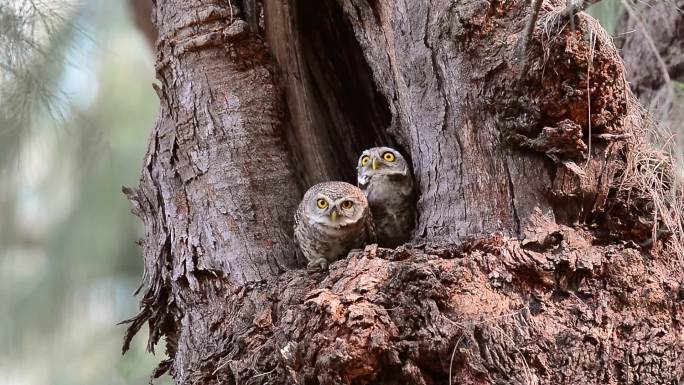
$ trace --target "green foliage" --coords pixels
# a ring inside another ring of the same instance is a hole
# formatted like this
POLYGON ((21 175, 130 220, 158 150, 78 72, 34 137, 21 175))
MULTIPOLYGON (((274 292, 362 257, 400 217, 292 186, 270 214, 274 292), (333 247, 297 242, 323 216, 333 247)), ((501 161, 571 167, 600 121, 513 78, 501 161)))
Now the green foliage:
POLYGON ((64 65, 64 46, 75 32, 75 28, 69 21, 75 10, 67 1, 16 0, 0 4, 0 53, 0 102, 0 168, 15 160, 22 142, 29 135, 32 122, 37 114, 47 113, 57 117, 61 114, 60 110, 66 99, 58 91, 55 76, 64 65))

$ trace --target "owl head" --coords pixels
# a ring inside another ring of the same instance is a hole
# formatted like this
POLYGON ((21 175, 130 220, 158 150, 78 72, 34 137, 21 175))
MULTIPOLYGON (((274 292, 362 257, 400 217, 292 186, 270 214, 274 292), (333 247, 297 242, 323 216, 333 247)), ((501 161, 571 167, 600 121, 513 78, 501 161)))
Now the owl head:
POLYGON ((335 228, 339 228, 364 221, 367 214, 368 207, 368 203, 366 198, 362 191, 357 187, 345 182, 324 182, 312 186, 305 194, 301 204, 304 206, 304 211, 310 221, 329 227, 335 228))
POLYGON ((405 159, 398 151, 388 147, 374 147, 364 151, 359 158, 357 166, 357 172, 359 185, 364 185, 368 183, 373 176, 380 175, 388 175, 405 176, 410 175, 409 166, 405 159))

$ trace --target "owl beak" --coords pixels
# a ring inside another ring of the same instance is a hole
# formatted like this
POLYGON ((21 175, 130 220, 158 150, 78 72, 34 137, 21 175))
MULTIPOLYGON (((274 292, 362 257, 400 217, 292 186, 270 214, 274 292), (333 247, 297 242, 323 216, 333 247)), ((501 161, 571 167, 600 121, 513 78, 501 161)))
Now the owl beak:
POLYGON ((337 211, 333 210, 330 215, 332 222, 335 222, 338 216, 338 215, 337 211))
POLYGON ((379 169, 381 165, 380 162, 376 161, 378 160, 374 158, 372 161, 372 169, 375 170, 379 169))

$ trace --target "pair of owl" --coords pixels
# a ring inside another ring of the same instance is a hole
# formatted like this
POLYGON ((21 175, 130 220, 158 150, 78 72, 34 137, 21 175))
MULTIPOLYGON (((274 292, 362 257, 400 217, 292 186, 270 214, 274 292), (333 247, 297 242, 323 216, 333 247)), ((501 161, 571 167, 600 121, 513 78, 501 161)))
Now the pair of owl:
POLYGON ((407 241, 414 224, 413 182, 409 165, 398 151, 387 147, 375 147, 362 152, 357 165, 358 187, 345 182, 325 182, 314 185, 305 194, 296 212, 294 230, 295 240, 309 263, 309 268, 316 267, 326 269, 329 264, 347 255, 350 250, 362 248, 368 244, 377 242, 380 246, 393 248, 407 241))

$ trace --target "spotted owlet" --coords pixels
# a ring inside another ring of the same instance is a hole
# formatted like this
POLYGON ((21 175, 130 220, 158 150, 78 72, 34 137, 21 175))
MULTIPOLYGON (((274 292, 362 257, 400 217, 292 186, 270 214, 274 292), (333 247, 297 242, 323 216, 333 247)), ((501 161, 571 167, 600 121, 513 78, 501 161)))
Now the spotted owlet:
POLYGON ((327 265, 345 256, 351 249, 362 248, 367 244, 375 241, 374 226, 366 197, 360 189, 348 183, 342 182, 324 182, 313 186, 306 192, 295 214, 295 220, 294 233, 296 242, 309 262, 308 267, 314 267, 319 266, 323 269, 327 269, 327 265))
POLYGON ((413 228, 415 216, 413 194, 413 182, 408 163, 398 151, 387 147, 375 147, 364 151, 358 161, 357 169, 358 173, 358 186, 362 189, 368 200, 376 228, 378 245, 393 248, 408 241, 413 228))

